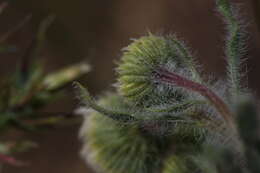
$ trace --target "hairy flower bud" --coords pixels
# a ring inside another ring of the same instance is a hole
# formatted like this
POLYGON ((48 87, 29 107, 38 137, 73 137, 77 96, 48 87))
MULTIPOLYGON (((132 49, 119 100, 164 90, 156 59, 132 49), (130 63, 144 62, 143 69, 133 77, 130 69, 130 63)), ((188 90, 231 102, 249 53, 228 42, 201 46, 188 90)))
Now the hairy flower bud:
POLYGON ((163 37, 150 34, 147 36, 141 37, 125 48, 121 61, 117 70, 118 72, 119 92, 130 101, 139 105, 148 107, 157 104, 156 100, 160 100, 161 104, 163 101, 165 102, 170 99, 181 99, 185 94, 178 91, 174 88, 170 87, 166 84, 158 82, 157 78, 159 74, 158 70, 162 68, 172 71, 180 73, 185 73, 185 75, 192 77, 191 70, 186 67, 192 62, 187 55, 189 54, 184 46, 184 45, 173 36, 163 37))

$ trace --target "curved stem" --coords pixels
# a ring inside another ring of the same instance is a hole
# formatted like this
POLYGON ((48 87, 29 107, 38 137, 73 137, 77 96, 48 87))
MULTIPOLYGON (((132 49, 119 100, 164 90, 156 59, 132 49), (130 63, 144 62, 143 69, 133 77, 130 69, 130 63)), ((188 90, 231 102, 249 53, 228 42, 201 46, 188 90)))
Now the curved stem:
POLYGON ((97 104, 96 103, 90 95, 86 88, 83 87, 80 83, 76 82, 74 82, 74 86, 77 88, 78 94, 81 100, 87 105, 91 108, 104 115, 116 121, 122 122, 125 123, 129 123, 137 121, 137 119, 130 114, 126 112, 121 112, 107 109, 102 107, 97 104))
POLYGON ((161 68, 160 68, 156 71, 156 75, 155 78, 160 81, 163 82, 185 88, 186 89, 191 90, 198 93, 208 99, 215 107, 222 116, 223 118, 232 129, 236 129, 234 127, 232 116, 232 114, 228 107, 222 99, 218 96, 211 90, 205 86, 196 82, 190 80, 173 72, 171 72, 165 69, 161 68))

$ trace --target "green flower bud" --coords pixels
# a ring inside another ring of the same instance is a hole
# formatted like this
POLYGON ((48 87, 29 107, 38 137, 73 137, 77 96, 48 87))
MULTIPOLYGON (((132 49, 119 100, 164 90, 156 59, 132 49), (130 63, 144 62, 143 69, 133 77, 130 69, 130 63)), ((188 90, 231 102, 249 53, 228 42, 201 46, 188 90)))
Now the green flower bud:
POLYGON ((166 84, 160 83, 156 80, 157 76, 157 71, 162 68, 172 71, 182 73, 189 76, 194 77, 191 72, 194 68, 190 70, 186 67, 190 65, 194 66, 191 61, 192 61, 190 56, 184 45, 173 36, 164 37, 160 36, 155 36, 150 34, 147 36, 141 37, 125 48, 121 61, 117 70, 118 72, 119 92, 130 101, 137 105, 148 106, 154 105, 158 105, 158 102, 155 101, 159 99, 161 103, 169 100, 178 99, 178 100, 182 98, 184 94, 172 87, 170 87, 166 84))
MULTIPOLYGON (((111 173, 156 173, 162 160, 160 155, 167 150, 167 140, 160 141, 156 138, 147 134, 143 129, 138 126, 138 124, 124 125, 97 112, 92 111, 88 113, 83 124, 80 135, 83 142, 82 157, 92 165, 98 172, 111 173)), ((123 102, 121 97, 111 94, 99 101, 99 104, 105 107, 124 106, 123 102)))

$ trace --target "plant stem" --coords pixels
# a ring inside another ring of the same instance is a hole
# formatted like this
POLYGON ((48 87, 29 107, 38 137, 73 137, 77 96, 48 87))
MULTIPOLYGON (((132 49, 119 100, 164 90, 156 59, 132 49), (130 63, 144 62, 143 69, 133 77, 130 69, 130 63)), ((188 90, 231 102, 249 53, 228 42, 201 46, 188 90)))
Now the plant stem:
POLYGON ((159 68, 156 72, 156 79, 160 80, 161 82, 165 82, 172 85, 176 85, 180 87, 182 87, 186 89, 191 90, 198 93, 208 99, 215 107, 222 116, 223 118, 232 129, 235 129, 232 118, 232 114, 228 107, 222 99, 218 96, 211 90, 205 86, 196 82, 190 80, 173 72, 171 72, 163 68, 159 68))
POLYGON ((22 162, 17 160, 14 158, 10 156, 5 155, 0 153, 0 162, 1 162, 9 164, 13 166, 22 166, 26 164, 22 162))

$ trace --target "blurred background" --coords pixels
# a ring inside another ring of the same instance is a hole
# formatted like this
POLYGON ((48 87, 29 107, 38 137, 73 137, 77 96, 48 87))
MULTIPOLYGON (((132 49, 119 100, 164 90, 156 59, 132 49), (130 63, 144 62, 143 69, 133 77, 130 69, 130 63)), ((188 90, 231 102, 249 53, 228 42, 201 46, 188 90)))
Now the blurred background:
MULTIPOLYGON (((194 52, 199 61, 205 68, 205 74, 215 74, 220 77, 225 77, 225 63, 223 53, 223 47, 225 30, 223 22, 216 12, 214 0, 95 0, 76 0, 72 1, 64 0, 10 0, 10 4, 0 17, 0 35, 6 33, 8 29, 29 15, 32 15, 31 21, 6 41, 17 46, 16 52, 0 54, 0 78, 14 70, 16 64, 22 57, 33 38, 39 22, 49 14, 53 14, 57 17, 47 32, 47 42, 39 58, 44 60, 47 70, 51 71, 84 60, 91 64, 93 70, 82 79, 82 83, 88 86, 90 92, 96 95, 101 94, 105 90, 113 90, 112 84, 116 82, 114 68, 121 55, 121 49, 129 44, 132 38, 137 38, 149 32, 163 34, 176 33, 180 38, 184 39, 194 52)), ((30 161, 30 166, 18 167, 4 166, 3 173, 92 173, 91 169, 79 158, 80 144, 78 137, 79 124, 74 126, 54 128, 50 130, 30 134, 8 133, 8 138, 16 139, 25 138, 35 141, 39 144, 38 148, 16 156, 21 160, 30 161)), ((260 71, 260 28, 260 0, 235 0, 241 8, 242 19, 248 24, 248 32, 250 36, 248 42, 248 65, 246 69, 249 73, 249 87, 259 95, 260 87, 259 75, 260 71)), ((67 98, 48 107, 45 111, 69 112, 76 108, 78 104, 71 87, 67 87, 67 98)))

